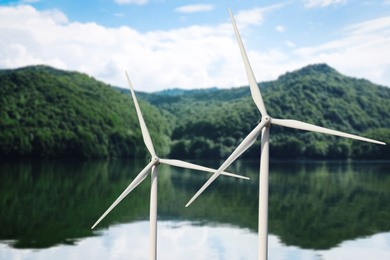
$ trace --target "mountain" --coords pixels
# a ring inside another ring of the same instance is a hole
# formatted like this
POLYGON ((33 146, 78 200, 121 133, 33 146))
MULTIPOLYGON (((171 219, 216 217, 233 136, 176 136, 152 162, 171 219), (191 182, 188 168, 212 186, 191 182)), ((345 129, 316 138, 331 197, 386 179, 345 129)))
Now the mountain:
MULTIPOLYGON (((33 66, 14 70, 0 70, 0 157, 148 157, 142 138, 133 103, 127 90, 110 86, 81 73, 58 70, 45 66, 33 66)), ((181 158, 226 158, 255 126, 261 117, 251 97, 249 87, 245 86, 228 89, 210 89, 189 91, 173 89, 155 93, 136 92, 143 114, 158 154, 181 158)), ((325 64, 315 64, 280 76, 276 81, 258 83, 269 113, 274 118, 295 119, 329 128, 390 142, 390 88, 376 85, 366 80, 353 78, 345 76, 325 64)), ((271 147, 270 154, 271 158, 291 159, 296 158, 326 159, 366 158, 371 159, 390 159, 389 146, 374 145, 326 135, 273 126, 270 143, 271 147)), ((260 152, 259 139, 242 157, 258 157, 260 152)))
MULTIPOLYGON (((96 80, 84 74, 59 70, 45 66, 32 66, 14 70, 0 70, 0 157, 80 157, 84 158, 101 157, 125 157, 146 156, 147 152, 144 147, 140 130, 134 106, 130 97, 119 93, 110 86, 96 80)), ((161 114, 159 110, 145 102, 140 101, 140 105, 147 120, 152 137, 156 138, 156 146, 166 153, 171 130, 165 116, 161 114)))
MULTIPOLYGON (((314 64, 281 76, 276 81, 264 82, 259 84, 267 109, 270 115, 276 118, 287 119, 295 119, 333 129, 374 138, 390 142, 390 88, 373 84, 366 80, 347 77, 325 64, 314 64)), ((199 93, 179 95, 174 97, 163 97, 150 94, 141 96, 153 105, 176 116, 178 122, 171 137, 173 144, 171 152, 173 156, 182 156, 192 158, 203 157, 207 158, 211 157, 226 158, 247 134, 253 129, 261 117, 250 95, 249 86, 230 89, 223 89, 207 93, 199 93)), ((310 158, 314 159, 337 158, 363 158, 390 159, 389 146, 379 146, 326 135, 272 126, 271 131, 276 133, 271 135, 271 158, 310 158)), ((260 145, 253 145, 250 152, 246 152, 243 156, 252 157, 259 157, 260 145)))

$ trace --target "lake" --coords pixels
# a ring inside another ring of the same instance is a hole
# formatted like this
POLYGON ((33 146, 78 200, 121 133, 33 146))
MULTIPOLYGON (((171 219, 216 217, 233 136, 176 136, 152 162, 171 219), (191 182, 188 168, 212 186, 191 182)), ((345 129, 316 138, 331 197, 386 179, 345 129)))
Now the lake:
MULTIPOLYGON (((122 201, 94 230, 89 229, 142 169, 147 164, 146 160, 118 160, 83 161, 69 160, 34 161, 1 161, 0 166, 0 259, 29 259, 33 260, 58 259, 148 259, 149 213, 149 199, 150 179, 148 178, 122 201)), ((269 227, 269 260, 307 260, 365 259, 390 260, 390 162, 354 161, 270 161, 269 227)), ((158 259, 219 259, 223 260, 244 259, 257 259, 258 161, 238 160, 227 170, 250 177, 250 181, 221 176, 187 209, 185 204, 212 174, 161 165, 159 169, 158 200, 158 259)), ((208 167, 218 168, 223 161, 194 161, 208 167)))

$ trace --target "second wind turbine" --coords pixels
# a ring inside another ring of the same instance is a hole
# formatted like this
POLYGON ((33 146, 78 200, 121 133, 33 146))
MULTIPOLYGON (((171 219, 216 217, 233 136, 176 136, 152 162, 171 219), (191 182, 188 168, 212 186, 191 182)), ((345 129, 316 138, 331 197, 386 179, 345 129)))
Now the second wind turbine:
POLYGON ((252 70, 239 33, 232 14, 229 8, 230 15, 241 53, 244 63, 252 97, 262 116, 259 123, 248 135, 221 166, 191 199, 186 206, 187 207, 232 163, 236 159, 253 144, 259 135, 262 134, 261 141, 260 173, 259 182, 259 192, 258 239, 258 260, 267 260, 268 228, 268 186, 269 164, 269 132, 271 125, 276 125, 303 130, 322 133, 354 139, 362 141, 385 145, 385 143, 379 141, 342 132, 333 130, 318 126, 294 120, 279 119, 271 118, 268 114, 265 106, 258 86, 252 70))

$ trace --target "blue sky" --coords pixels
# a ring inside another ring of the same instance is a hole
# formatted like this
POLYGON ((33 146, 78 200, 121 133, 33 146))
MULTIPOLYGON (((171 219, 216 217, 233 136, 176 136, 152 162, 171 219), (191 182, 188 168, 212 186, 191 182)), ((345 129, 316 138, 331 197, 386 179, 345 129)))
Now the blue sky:
POLYGON ((127 87, 123 71, 128 70, 135 89, 148 92, 169 88, 235 87, 248 84, 229 16, 228 7, 232 9, 257 80, 262 81, 273 80, 288 71, 296 70, 309 64, 326 63, 346 75, 367 79, 381 85, 390 86, 390 0, 363 1, 347 0, 240 1, 115 0, 75 1, 22 0, 18 1, 0 1, 0 68, 14 68, 36 64, 45 64, 61 69, 81 71, 112 85, 127 87))

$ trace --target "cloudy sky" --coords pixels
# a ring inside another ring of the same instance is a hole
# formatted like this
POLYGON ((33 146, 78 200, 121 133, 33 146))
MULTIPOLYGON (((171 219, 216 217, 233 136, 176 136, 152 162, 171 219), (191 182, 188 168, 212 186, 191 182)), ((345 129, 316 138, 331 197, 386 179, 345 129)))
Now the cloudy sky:
POLYGON ((0 69, 16 68, 28 65, 45 64, 61 69, 81 71, 112 85, 126 87, 124 71, 128 71, 136 90, 148 92, 177 87, 189 89, 212 87, 226 88, 247 85, 247 79, 227 8, 232 10, 248 53, 257 81, 273 80, 288 71, 293 71, 312 63, 326 63, 346 75, 367 79, 375 83, 390 87, 390 0, 308 0, 274 1, 220 0, 198 1, 158 0, 22 0, 18 1, 0 0, 0 69))

